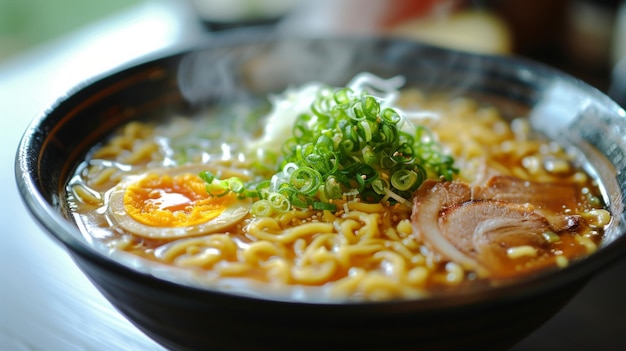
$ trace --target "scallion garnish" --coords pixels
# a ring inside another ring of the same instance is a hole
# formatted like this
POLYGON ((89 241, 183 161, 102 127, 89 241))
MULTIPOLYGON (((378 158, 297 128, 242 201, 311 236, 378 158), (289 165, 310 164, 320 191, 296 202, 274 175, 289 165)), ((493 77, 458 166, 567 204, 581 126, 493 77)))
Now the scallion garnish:
POLYGON ((290 176, 275 177, 274 182, 289 184, 295 191, 284 193, 295 207, 320 207, 319 203, 330 203, 354 189, 361 195, 368 194, 361 201, 375 202, 383 199, 395 201, 399 198, 408 199, 427 177, 451 179, 459 171, 454 167, 452 158, 444 154, 442 149, 425 127, 411 127, 396 109, 388 108, 381 109, 380 100, 366 92, 355 92, 348 88, 335 89, 321 88, 310 112, 299 115, 295 121, 292 136, 283 146, 282 174, 290 176))
POLYGON ((218 179, 209 171, 200 172, 199 177, 207 183, 206 190, 209 195, 219 197, 224 196, 231 192, 236 193, 238 197, 256 197, 257 195, 255 191, 247 189, 243 181, 237 177, 233 177, 222 180, 218 179))
MULTIPOLYGON (((220 196, 233 190, 241 197, 253 197, 257 199, 250 210, 253 214, 261 216, 284 212, 294 208, 336 211, 335 199, 350 201, 357 199, 367 202, 389 201, 409 205, 413 194, 426 178, 443 178, 450 181, 458 171, 454 166, 454 160, 446 154, 428 129, 422 126, 412 126, 403 116, 400 110, 384 106, 383 100, 358 87, 356 92, 350 88, 335 89, 323 86, 317 89, 317 94, 308 111, 289 116, 289 120, 293 122, 290 136, 282 145, 282 159, 279 170, 271 179, 255 184, 245 184, 239 179, 218 180, 207 172, 200 176, 207 181, 207 192, 220 196)), ((273 123, 283 123, 275 119, 273 123)))

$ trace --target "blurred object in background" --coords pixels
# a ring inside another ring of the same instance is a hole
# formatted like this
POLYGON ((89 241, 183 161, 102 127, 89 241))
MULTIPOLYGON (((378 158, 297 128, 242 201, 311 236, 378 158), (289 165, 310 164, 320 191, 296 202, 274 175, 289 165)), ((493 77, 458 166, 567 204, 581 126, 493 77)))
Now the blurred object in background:
POLYGON ((510 54, 512 49, 512 37, 508 25, 497 15, 491 11, 484 10, 465 9, 439 16, 436 12, 430 16, 400 22, 388 32, 394 36, 420 40, 429 43, 465 51, 493 54, 510 54))
POLYGON ((508 25, 511 30, 513 39, 513 53, 536 60, 557 68, 582 80, 605 92, 618 89, 615 85, 624 85, 626 68, 617 68, 617 64, 624 55, 626 43, 626 0, 528 0, 524 1, 512 0, 485 0, 483 4, 499 15, 508 25))
POLYGON ((617 84, 612 76, 620 76, 623 83, 623 63, 618 66, 624 56, 626 41, 625 26, 617 17, 618 9, 626 0, 425 0, 421 1, 403 0, 316 0, 302 0, 288 16, 278 24, 278 29, 288 33, 320 34, 324 35, 345 34, 368 35, 386 35, 414 39, 444 47, 488 54, 510 54, 526 57, 552 66, 578 78, 605 92, 617 84))
POLYGON ((613 35, 613 48, 611 58, 612 63, 616 64, 626 58, 626 0, 623 0, 616 12, 615 27, 613 35))
POLYGON ((487 8, 475 8, 467 5, 465 1, 457 0, 426 0, 422 1, 404 0, 373 0, 365 2, 360 0, 320 0, 316 1, 302 1, 293 13, 280 24, 281 30, 290 33, 296 32, 326 34, 387 35, 419 40, 436 45, 477 52, 497 54, 508 54, 511 49, 511 37, 505 22, 487 8))
POLYGON ((623 107, 626 108, 626 1, 623 1, 618 9, 615 22, 615 30, 613 36, 613 49, 611 59, 613 64, 613 68, 611 74, 611 83, 608 90, 608 94, 623 107))
POLYGON ((611 57, 614 45, 613 37, 615 33, 616 15, 620 0, 572 0, 569 7, 564 39, 564 50, 565 60, 567 64, 566 68, 573 71, 583 79, 588 81, 605 91, 610 84, 610 72, 614 63, 611 57))
POLYGON ((608 95, 619 104, 626 109, 626 56, 624 56, 615 66, 612 72, 612 76, 611 83, 608 90, 608 95))
POLYGON ((600 67, 608 65, 612 46, 612 38, 615 22, 615 12, 618 2, 614 0, 572 0, 567 13, 566 34, 564 37, 564 45, 566 53, 574 63, 591 67, 600 67))
POLYGON ((513 44, 513 52, 517 55, 527 57, 550 65, 584 80, 590 84, 605 91, 609 83, 609 67, 608 54, 610 50, 614 14, 611 10, 619 0, 528 0, 524 1, 514 0, 485 0, 484 4, 502 17, 512 30, 513 44))
POLYGON ((201 22, 208 29, 214 31, 236 28, 246 26, 254 26, 275 24, 295 7, 299 0, 187 0, 192 8, 196 13, 201 22))
POLYGON ((296 8, 281 24, 281 29, 303 33, 309 33, 326 35, 338 34, 375 35, 388 30, 402 22, 419 18, 424 18, 434 15, 443 18, 458 9, 463 2, 458 0, 424 0, 420 1, 404 0, 371 0, 367 1, 357 0, 301 0, 296 8))
POLYGON ((567 8, 571 0, 552 0, 548 1, 542 0, 484 0, 481 5, 495 12, 508 26, 511 31, 513 50, 516 54, 544 58, 554 55, 561 45, 566 17, 567 8))
POLYGON ((322 35, 380 35, 413 39, 440 46, 479 53, 522 56, 548 64, 581 79, 621 101, 626 83, 626 29, 625 0, 351 0, 111 0, 105 1, 59 0, 0 0, 0 62, 22 51, 38 46, 114 14, 142 6, 173 4, 186 9, 190 17, 179 18, 187 26, 196 26, 202 34, 240 27, 275 25, 275 29, 285 34, 322 35))

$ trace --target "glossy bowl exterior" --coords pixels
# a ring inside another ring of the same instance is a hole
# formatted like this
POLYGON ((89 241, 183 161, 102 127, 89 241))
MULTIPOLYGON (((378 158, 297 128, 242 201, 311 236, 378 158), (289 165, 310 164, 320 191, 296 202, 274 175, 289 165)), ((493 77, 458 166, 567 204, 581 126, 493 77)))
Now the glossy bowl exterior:
POLYGON ((402 40, 362 38, 278 38, 261 34, 234 32, 224 34, 196 47, 137 64, 85 85, 64 97, 53 107, 33 121, 22 139, 16 159, 16 178, 25 204, 42 227, 65 247, 79 266, 113 305, 149 336, 171 349, 190 350, 411 350, 506 349, 535 329, 562 307, 593 274, 624 252, 626 244, 623 215, 626 181, 626 123, 623 110, 604 95, 582 82, 543 66, 515 58, 489 57, 451 51, 402 40), (233 98, 240 99, 282 91, 285 87, 314 80, 341 86, 357 73, 368 71, 384 77, 404 75, 408 85, 431 91, 446 91, 494 104, 507 118, 528 115, 534 125, 564 143, 577 145, 605 188, 606 200, 615 219, 608 230, 606 241, 597 253, 558 272, 549 272, 511 285, 422 300, 395 301, 371 303, 311 303, 193 288, 156 278, 113 261, 88 245, 73 222, 64 199, 66 181, 87 151, 125 122, 136 119, 159 118, 175 114, 189 114, 205 106, 233 98))

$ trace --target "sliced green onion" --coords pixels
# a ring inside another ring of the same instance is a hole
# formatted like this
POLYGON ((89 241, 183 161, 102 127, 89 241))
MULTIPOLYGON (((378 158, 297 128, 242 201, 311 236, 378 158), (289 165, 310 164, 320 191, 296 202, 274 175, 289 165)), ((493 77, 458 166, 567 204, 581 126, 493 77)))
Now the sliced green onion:
POLYGON ((365 147, 364 147, 362 151, 363 157, 363 162, 368 165, 374 165, 378 163, 379 161, 379 154, 372 149, 371 147, 367 146, 365 147))
POLYGON ((325 173, 328 171, 329 165, 326 164, 326 159, 322 154, 318 153, 311 153, 305 157, 304 164, 309 168, 318 170, 321 172, 325 173))
POLYGON ((316 193, 323 180, 321 174, 317 171, 310 167, 300 167, 295 170, 291 175, 290 180, 291 183, 299 193, 310 196, 316 193))
POLYGON ((412 189, 416 184, 419 179, 418 173, 410 170, 402 169, 393 174, 391 177, 391 185, 395 188, 401 191, 406 191, 412 189))
POLYGON ((267 200, 272 208, 279 212, 286 212, 290 210, 290 202, 288 198, 284 195, 280 193, 274 192, 275 193, 270 193, 267 199, 267 200))
POLYGON ((400 116, 395 110, 390 108, 386 108, 382 113, 381 116, 382 120, 392 125, 396 125, 397 124, 401 121, 401 117, 400 116))
POLYGON ((239 194, 244 192, 245 191, 245 187, 244 182, 240 179, 236 177, 233 177, 226 180, 228 184, 229 189, 235 193, 239 194))
POLYGON ((213 182, 206 185, 206 190, 209 195, 217 197, 221 197, 227 195, 230 191, 230 190, 227 183, 223 181, 213 181, 213 182))
POLYGON ((380 110, 380 105, 373 96, 372 96, 367 95, 362 98, 362 103, 361 105, 365 114, 369 119, 376 120, 379 114, 380 110))
POLYGON ((366 120, 362 120, 359 124, 360 128, 359 129, 365 142, 370 142, 372 139, 372 129, 370 124, 371 123, 366 120))
POLYGON ((384 180, 380 178, 376 179, 372 182, 372 188, 376 193, 380 195, 384 195, 386 194, 385 189, 389 187, 389 183, 384 180))
MULTIPOLYGON (((311 207, 316 208, 324 204, 332 204, 332 200, 347 196, 351 197, 360 196, 362 201, 378 201, 389 199, 407 204, 414 192, 427 177, 451 179, 459 171, 454 166, 454 160, 444 153, 429 129, 423 126, 414 127, 404 120, 403 115, 394 108, 382 108, 378 98, 364 91, 356 92, 348 88, 334 89, 325 87, 319 90, 310 112, 298 117, 293 129, 294 135, 284 145, 280 176, 273 175, 271 189, 284 195, 293 207, 306 208, 311 207)), ((259 198, 267 195, 259 190, 259 198)))
POLYGON ((212 183, 215 178, 215 176, 209 171, 203 171, 199 173, 199 177, 207 183, 212 183))
POLYGON ((354 95, 352 90, 348 88, 341 88, 343 89, 338 89, 333 95, 334 100, 337 104, 341 105, 344 104, 348 104, 352 100, 354 95))
POLYGON ((408 143, 404 143, 400 145, 394 150, 392 157, 398 162, 403 163, 408 163, 413 161, 414 150, 412 145, 408 143))
POLYGON ((396 129, 389 125, 390 124, 383 123, 381 127, 379 129, 379 136, 381 141, 387 143, 387 142, 391 142, 396 139, 397 136, 396 129))
POLYGON ((342 197, 343 191, 340 183, 338 182, 336 177, 332 176, 331 176, 326 179, 326 180, 324 184, 324 193, 327 199, 338 199, 342 197))
POLYGON ((261 199, 256 201, 251 205, 250 212, 252 215, 260 217, 267 217, 272 215, 273 213, 273 208, 269 200, 263 199, 261 199))
POLYGON ((266 198, 269 190, 270 181, 264 181, 254 185, 246 185, 243 180, 237 177, 233 177, 223 180, 217 179, 210 171, 203 171, 199 173, 199 177, 206 182, 206 190, 209 195, 219 197, 224 196, 231 192, 235 193, 239 199, 250 198, 257 198, 262 199, 266 198))
POLYGON ((334 146, 333 140, 332 140, 330 136, 323 134, 317 139, 315 146, 316 150, 325 150, 329 151, 333 150, 334 146))
POLYGON ((316 201, 317 202, 313 202, 312 207, 315 210, 321 210, 336 211, 336 205, 332 203, 316 201))
POLYGON ((260 198, 259 193, 258 191, 250 189, 246 189, 241 193, 239 194, 238 198, 244 199, 245 198, 260 198))
POLYGON ((267 199, 269 195, 270 190, 271 182, 270 180, 266 180, 257 184, 254 190, 257 194, 257 196, 261 199, 267 199))
POLYGON ((380 164, 381 168, 386 169, 392 169, 397 166, 398 163, 395 158, 390 155, 389 155, 384 154, 380 159, 380 164))

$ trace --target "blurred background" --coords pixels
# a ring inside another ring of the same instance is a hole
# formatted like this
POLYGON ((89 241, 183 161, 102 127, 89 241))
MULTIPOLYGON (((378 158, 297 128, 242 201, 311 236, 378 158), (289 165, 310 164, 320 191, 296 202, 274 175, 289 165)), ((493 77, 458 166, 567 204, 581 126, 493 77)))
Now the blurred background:
MULTIPOLYGON (((83 28, 138 6, 149 6, 155 3, 176 3, 177 11, 188 11, 182 18, 189 15, 203 21, 203 29, 209 32, 245 25, 274 24, 277 30, 327 34, 343 33, 392 35, 413 38, 460 49, 490 53, 520 55, 544 62, 576 76, 604 91, 609 92, 623 103, 625 74, 626 38, 626 6, 623 0, 465 0, 372 0, 364 2, 357 0, 120 0, 94 1, 70 0, 0 0, 0 64, 24 52, 59 39, 83 28)), ((190 30, 190 23, 186 22, 186 30, 190 30)), ((199 28, 193 28, 194 36, 199 28)))
MULTIPOLYGON (((344 34, 393 36, 416 39, 442 46, 494 55, 518 55, 543 62, 581 79, 612 96, 626 107, 626 0, 222 0, 0 0, 0 184, 10 184, 1 190, 0 221, 4 227, 0 258, 0 350, 163 350, 115 311, 71 261, 63 250, 37 227, 20 203, 14 182, 13 165, 17 144, 29 121, 73 87, 86 80, 139 58, 236 27, 266 25, 279 32, 327 35, 344 34)), ((556 317, 513 350, 525 350, 604 350, 615 349, 614 340, 623 339, 626 331, 626 305, 623 300, 626 260, 622 260, 611 270, 597 276, 589 286, 556 317)))
POLYGON ((55 39, 105 17, 128 8, 139 3, 142 0, 113 0, 101 1, 59 0, 52 1, 44 0, 0 0, 0 60, 6 59, 16 54, 55 39))

